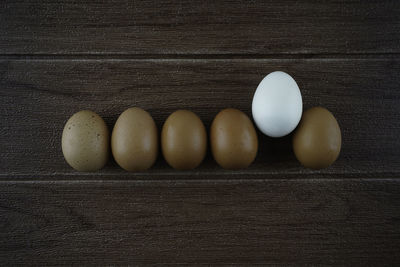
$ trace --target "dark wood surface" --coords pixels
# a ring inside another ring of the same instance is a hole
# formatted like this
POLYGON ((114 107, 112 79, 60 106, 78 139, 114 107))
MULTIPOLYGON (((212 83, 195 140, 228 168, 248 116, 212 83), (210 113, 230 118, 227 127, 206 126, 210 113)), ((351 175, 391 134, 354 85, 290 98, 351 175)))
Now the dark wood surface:
POLYGON ((400 214, 400 185, 396 179, 360 179, 301 180, 217 181, 123 181, 1 182, 0 191, 2 228, 0 256, 9 263, 42 265, 46 264, 87 265, 95 263, 103 265, 135 263, 192 264, 235 264, 252 265, 258 263, 293 265, 357 265, 366 266, 396 265, 400 260, 399 248, 400 230, 399 224, 400 214))
POLYGON ((65 1, 6 1, 0 4, 0 265, 55 265, 196 264, 365 265, 399 265, 400 251, 400 2, 396 1, 65 1), (126 173, 112 160, 101 172, 81 173, 71 170, 62 157, 60 142, 63 125, 72 114, 82 109, 92 109, 103 117, 111 130, 119 114, 128 107, 139 106, 152 113, 159 129, 171 111, 183 108, 196 111, 208 127, 219 110, 228 107, 238 108, 250 115, 251 99, 258 84, 265 75, 274 70, 285 70, 297 80, 303 96, 304 108, 321 105, 332 111, 341 126, 343 142, 341 156, 332 167, 318 171, 305 169, 295 160, 291 147, 291 136, 279 139, 266 138, 259 131, 260 149, 256 161, 249 169, 231 172, 219 168, 209 155, 198 169, 182 172, 171 169, 160 156, 152 170, 139 173, 126 173))
POLYGON ((53 1, 31 0, 27 1, 3 0, 0 5, 0 51, 5 54, 151 54, 261 54, 368 53, 400 53, 398 34, 400 30, 400 4, 398 0, 384 1, 380 0, 320 1, 299 1, 295 0, 283 1, 222 1, 208 0, 199 2, 191 0, 177 1, 131 1, 127 0, 93 1, 85 1, 59 0, 53 1))

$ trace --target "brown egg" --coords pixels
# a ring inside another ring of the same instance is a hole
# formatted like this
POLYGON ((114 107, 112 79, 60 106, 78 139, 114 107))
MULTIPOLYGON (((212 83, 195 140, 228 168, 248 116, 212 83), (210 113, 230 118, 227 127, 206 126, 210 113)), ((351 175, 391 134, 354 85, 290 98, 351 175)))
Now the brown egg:
POLYGON ((124 169, 128 171, 142 171, 151 167, 156 161, 158 153, 158 134, 156 125, 153 119, 149 113, 142 109, 137 107, 133 107, 126 110, 121 114, 116 122, 112 133, 111 144, 113 156, 117 163, 124 169))
POLYGON ((212 123, 210 131, 210 140, 213 157, 220 166, 226 169, 239 169, 248 167, 254 160, 257 154, 258 146, 258 140, 256 132, 252 122, 247 115, 239 110, 231 108, 223 110, 217 114, 212 123))
POLYGON ((106 163, 109 157, 109 131, 103 119, 98 115, 92 111, 84 110, 74 114, 67 122, 65 125, 62 136, 62 151, 65 159, 70 166, 79 171, 95 171, 101 169, 106 163))
POLYGON ((327 109, 320 107, 314 107, 303 113, 302 118, 293 136, 293 149, 296 156, 302 165, 309 168, 316 169, 326 168, 335 162, 341 150, 341 132, 338 124, 335 118, 327 109))
POLYGON ((207 136, 205 127, 199 117, 193 112, 186 110, 177 110, 168 117, 163 126, 161 135, 162 151, 165 159, 169 165, 176 169, 185 170, 196 168, 203 160, 206 154, 207 144, 207 136))

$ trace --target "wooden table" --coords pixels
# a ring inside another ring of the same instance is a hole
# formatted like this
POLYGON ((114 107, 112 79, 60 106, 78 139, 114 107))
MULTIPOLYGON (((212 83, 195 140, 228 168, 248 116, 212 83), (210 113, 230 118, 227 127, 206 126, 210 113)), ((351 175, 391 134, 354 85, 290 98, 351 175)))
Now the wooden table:
POLYGON ((0 7, 0 265, 66 265, 153 264, 202 264, 362 265, 399 265, 400 259, 400 1, 386 1, 188 1, 80 1, 2 0, 0 7), (250 116, 252 95, 264 75, 276 70, 288 72, 297 80, 303 96, 304 108, 320 105, 332 110, 342 128, 343 142, 340 158, 332 167, 318 171, 305 169, 296 161, 291 148, 291 137, 272 139, 259 134, 260 147, 257 159, 249 169, 231 172, 219 168, 209 154, 200 168, 190 171, 176 171, 170 168, 161 157, 150 171, 128 174, 111 161, 102 171, 91 173, 76 172, 65 163, 61 150, 61 133, 66 120, 78 110, 90 109, 103 116, 111 130, 119 114, 128 107, 139 106, 151 112, 160 130, 167 116, 176 109, 191 109, 202 118, 207 127, 219 110, 228 107, 240 108, 250 116))

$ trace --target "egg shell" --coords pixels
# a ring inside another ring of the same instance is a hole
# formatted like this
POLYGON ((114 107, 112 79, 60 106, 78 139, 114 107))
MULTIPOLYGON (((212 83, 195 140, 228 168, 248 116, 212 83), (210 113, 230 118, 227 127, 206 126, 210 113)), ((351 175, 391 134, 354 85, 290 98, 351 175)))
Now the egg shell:
POLYGON ((308 168, 317 169, 325 168, 334 163, 340 154, 342 137, 341 139, 341 131, 337 121, 330 111, 321 107, 315 107, 305 111, 298 127, 293 136, 293 149, 297 159, 301 162, 301 164, 308 168))
POLYGON ((254 95, 252 105, 252 113, 254 121, 261 132, 271 137, 282 137, 292 132, 296 127, 301 119, 302 111, 302 97, 298 86, 294 79, 289 74, 280 71, 276 71, 269 74, 263 79, 257 88, 254 95))
POLYGON ((210 131, 210 141, 213 157, 220 166, 226 169, 239 169, 248 167, 254 160, 257 154, 258 144, 257 134, 253 124, 246 114, 239 110, 231 108, 223 110, 217 114, 212 123, 210 131))
POLYGON ((138 107, 134 107, 126 110, 120 115, 116 122, 112 133, 111 144, 113 156, 119 166, 128 171, 142 171, 151 167, 155 162, 157 158, 159 146, 158 137, 158 133, 156 125, 150 114, 146 111, 138 107))
POLYGON ((163 126, 161 136, 161 144, 163 156, 169 165, 176 169, 185 170, 196 168, 203 160, 206 154, 207 146, 207 135, 206 130, 200 118, 193 112, 186 110, 177 110, 168 117, 163 126))
POLYGON ((101 169, 107 162, 109 158, 109 132, 107 126, 102 118, 93 111, 85 110, 76 113, 69 119, 65 125, 62 135, 62 151, 65 159, 70 166, 79 171, 95 171, 101 169))

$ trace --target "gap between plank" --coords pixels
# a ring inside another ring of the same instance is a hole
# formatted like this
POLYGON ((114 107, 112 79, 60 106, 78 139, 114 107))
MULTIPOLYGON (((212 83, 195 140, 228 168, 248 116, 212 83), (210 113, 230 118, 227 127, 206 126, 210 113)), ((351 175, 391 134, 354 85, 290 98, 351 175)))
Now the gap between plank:
POLYGON ((91 180, 81 179, 70 180, 66 179, 58 180, 0 180, 0 184, 46 184, 69 183, 67 184, 77 183, 81 184, 102 183, 106 184, 121 183, 146 184, 146 183, 155 184, 155 183, 162 184, 174 184, 197 183, 209 183, 213 184, 222 183, 234 184, 255 183, 288 182, 292 181, 309 182, 379 182, 400 182, 399 178, 388 177, 386 178, 323 178, 325 179, 317 178, 306 178, 288 179, 284 178, 264 179, 257 179, 253 178, 249 179, 232 179, 228 178, 224 179, 156 179, 149 180, 141 179, 135 180, 113 179, 95 179, 91 180))
POLYGON ((268 54, 134 54, 112 53, 78 53, 74 54, 0 54, 0 60, 186 60, 214 60, 249 59, 256 60, 258 59, 263 60, 267 59, 274 60, 297 59, 338 59, 342 60, 349 59, 387 59, 398 58, 400 57, 400 53, 314 53, 304 53, 268 54))
POLYGON ((140 181, 173 181, 177 182, 186 181, 259 181, 277 181, 282 180, 286 181, 299 180, 342 180, 375 179, 379 180, 388 179, 395 179, 400 181, 400 173, 394 172, 379 172, 369 173, 371 172, 341 173, 307 172, 301 173, 295 172, 279 173, 251 172, 193 172, 147 173, 55 173, 44 174, 0 174, 0 182, 27 181, 25 182, 52 181, 140 181), (215 178, 206 178, 211 176, 215 178))

